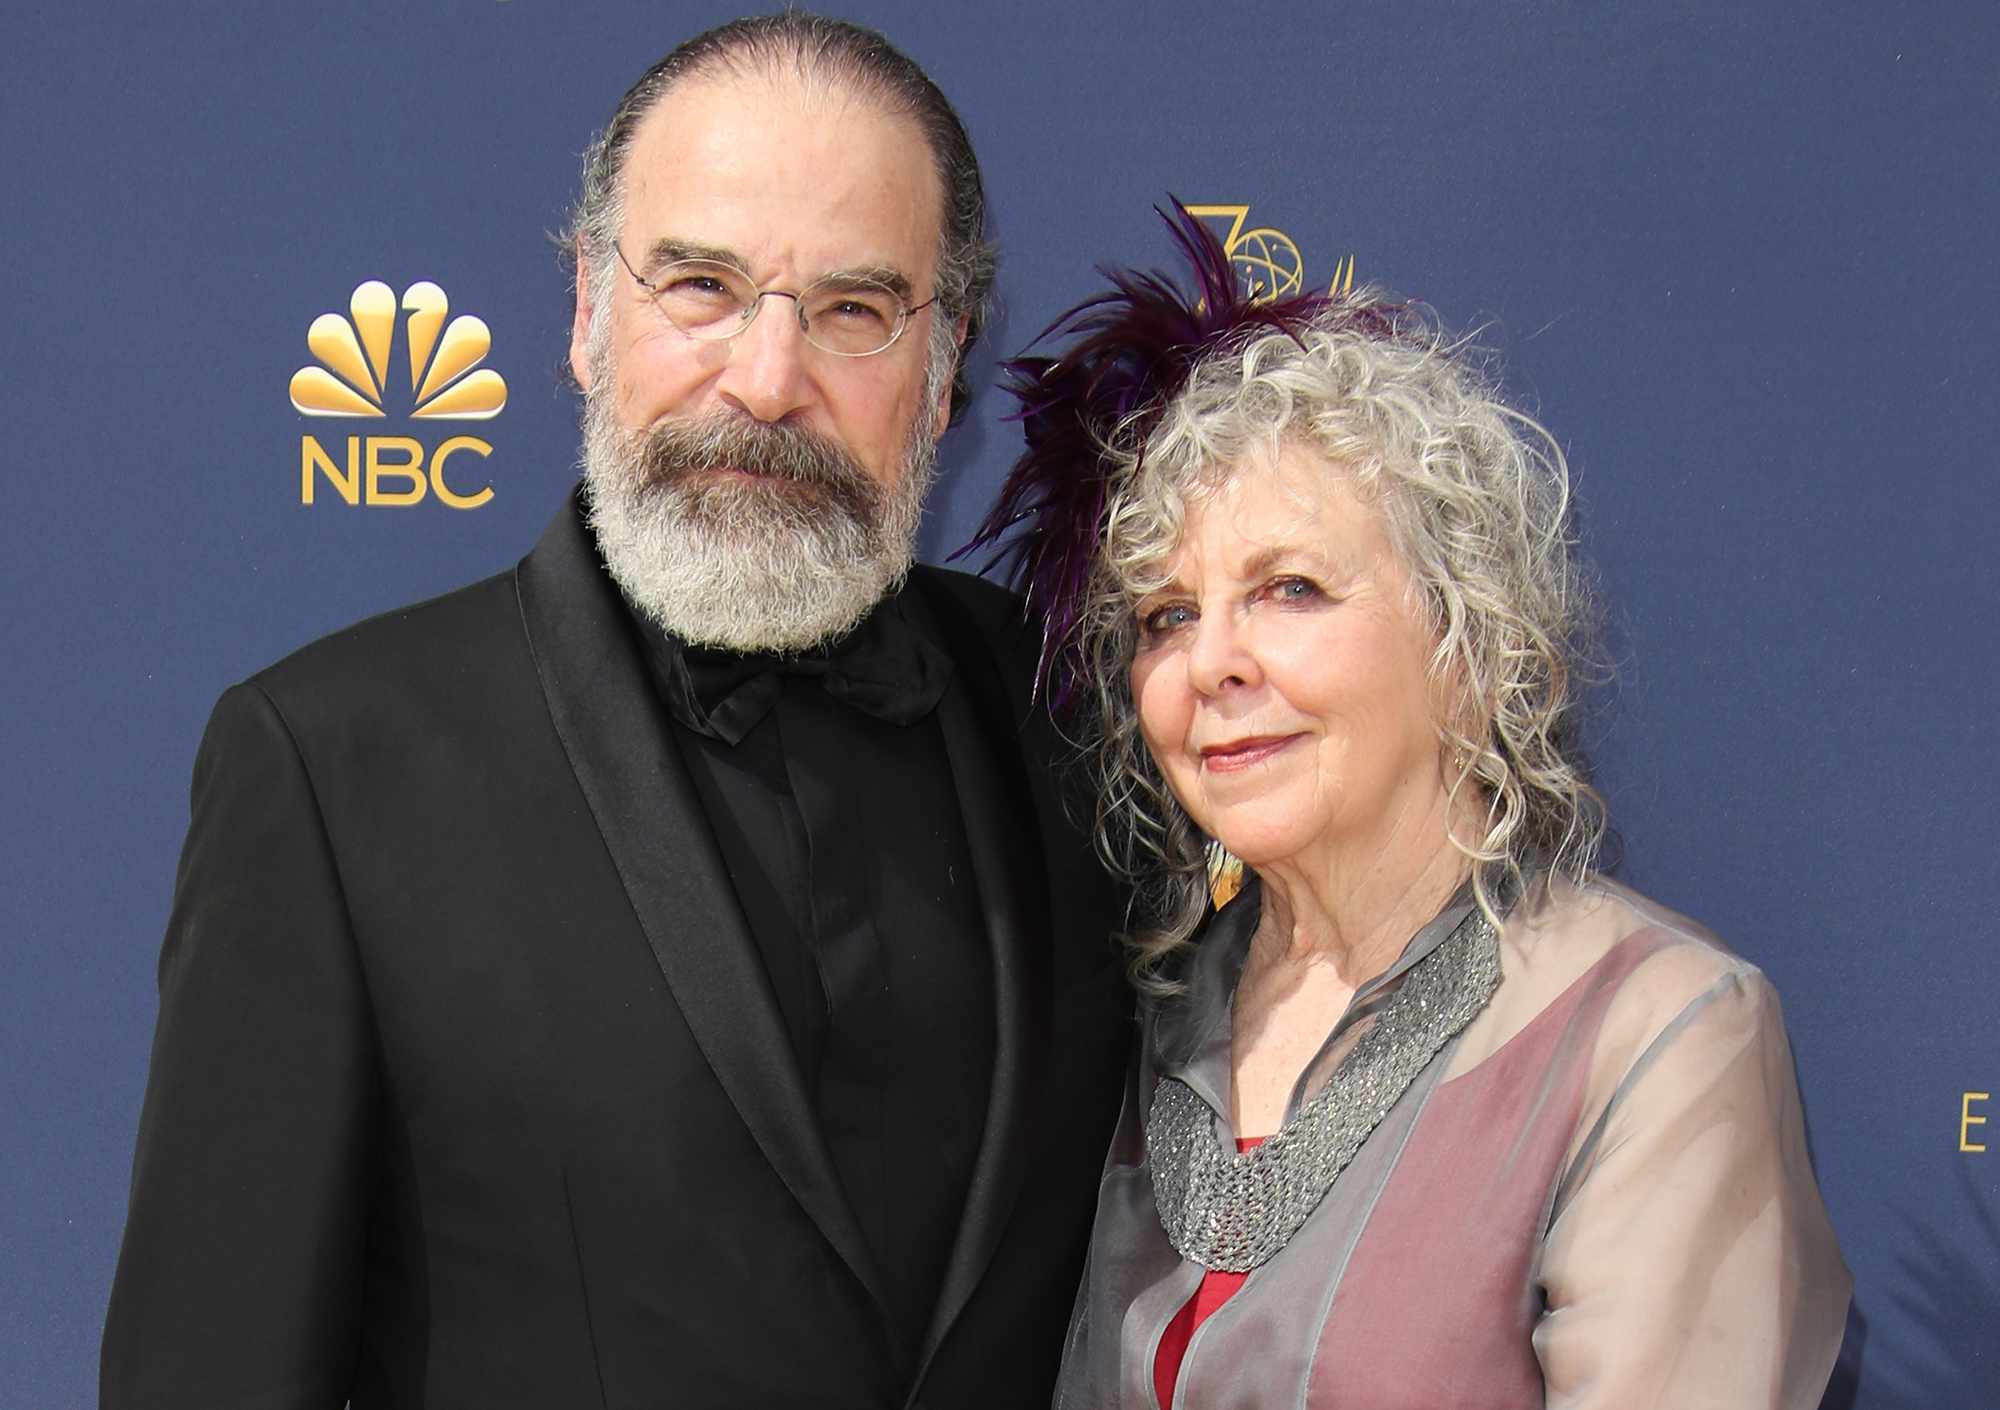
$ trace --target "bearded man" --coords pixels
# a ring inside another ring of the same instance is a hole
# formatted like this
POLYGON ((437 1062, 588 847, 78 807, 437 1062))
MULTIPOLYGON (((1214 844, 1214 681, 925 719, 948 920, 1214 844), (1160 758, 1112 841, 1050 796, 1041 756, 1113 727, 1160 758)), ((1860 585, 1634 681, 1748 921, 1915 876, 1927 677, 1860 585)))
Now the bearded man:
POLYGON ((196 763, 193 815, 161 963, 162 1007, 102 1360, 105 1407, 289 1407, 1022 1406, 1047 1402, 1128 1042, 1108 892, 1052 792, 1049 739, 1027 706, 1035 643, 1012 599, 976 579, 910 564, 937 441, 966 395, 960 368, 992 279, 978 169, 957 117, 923 72, 874 33, 792 12, 723 26, 669 53, 627 94, 589 155, 577 215, 573 370, 584 397, 584 486, 515 571, 323 640, 223 695, 196 763))

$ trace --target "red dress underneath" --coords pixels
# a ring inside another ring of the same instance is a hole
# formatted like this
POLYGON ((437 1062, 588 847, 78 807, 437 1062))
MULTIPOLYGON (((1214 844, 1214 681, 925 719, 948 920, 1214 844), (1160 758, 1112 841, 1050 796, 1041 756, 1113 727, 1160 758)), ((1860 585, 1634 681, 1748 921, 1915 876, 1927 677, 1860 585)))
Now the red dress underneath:
MULTIPOLYGON (((1189 1345, 1201 1324, 1229 1299, 1247 1278, 1248 1273, 1226 1272, 1209 1269, 1193 1296, 1172 1319, 1162 1334, 1155 1362, 1154 1377, 1158 1404, 1165 1410, 1171 1407, 1180 1369, 1189 1345)), ((1237 1139, 1238 1152, 1247 1151, 1262 1143, 1265 1137, 1237 1139)))

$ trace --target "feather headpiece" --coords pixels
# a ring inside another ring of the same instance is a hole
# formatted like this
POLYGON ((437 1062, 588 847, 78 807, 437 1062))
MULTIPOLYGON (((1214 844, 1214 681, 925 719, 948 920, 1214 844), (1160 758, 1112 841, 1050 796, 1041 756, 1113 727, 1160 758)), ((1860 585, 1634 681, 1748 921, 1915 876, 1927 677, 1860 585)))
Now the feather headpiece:
MULTIPOLYGON (((1194 288, 1184 293, 1167 273, 1100 268, 1113 287, 1065 312, 1028 347, 1062 335, 1074 340, 1055 357, 1024 355, 1003 364, 1006 390, 1017 400, 1027 444, 1003 486, 998 502, 960 554, 998 545, 994 560, 1042 620, 1044 636, 1037 680, 1058 710, 1066 709, 1081 666, 1077 633, 1101 545, 1103 518, 1112 491, 1112 453, 1142 447, 1153 425, 1199 364, 1220 350, 1272 330, 1294 336, 1332 303, 1319 293, 1257 303, 1242 292, 1226 251, 1213 232, 1176 200, 1171 215, 1156 207, 1193 274, 1194 288)), ((1357 309, 1359 325, 1388 334, 1394 326, 1387 309, 1357 309)))

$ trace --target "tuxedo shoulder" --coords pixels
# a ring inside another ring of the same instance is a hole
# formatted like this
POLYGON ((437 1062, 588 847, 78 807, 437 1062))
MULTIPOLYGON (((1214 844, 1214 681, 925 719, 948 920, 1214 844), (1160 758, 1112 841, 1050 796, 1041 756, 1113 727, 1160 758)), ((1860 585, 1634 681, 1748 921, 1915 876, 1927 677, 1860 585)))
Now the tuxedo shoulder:
POLYGON ((462 588, 370 617, 312 642, 252 676, 249 682, 287 713, 314 714, 371 700, 392 700, 442 692, 463 698, 487 684, 495 673, 532 672, 519 610, 513 569, 462 588))
POLYGON ((926 590, 948 595, 988 625, 1021 628, 1027 624, 1026 606, 1020 595, 1001 585, 969 572, 927 564, 917 564, 911 570, 912 581, 923 584, 926 590))
POLYGON ((953 609, 961 624, 990 646, 996 656, 1016 671, 1030 669, 1039 654, 1041 636, 1039 624, 1017 592, 965 571, 920 564, 911 569, 910 583, 932 600, 953 609))

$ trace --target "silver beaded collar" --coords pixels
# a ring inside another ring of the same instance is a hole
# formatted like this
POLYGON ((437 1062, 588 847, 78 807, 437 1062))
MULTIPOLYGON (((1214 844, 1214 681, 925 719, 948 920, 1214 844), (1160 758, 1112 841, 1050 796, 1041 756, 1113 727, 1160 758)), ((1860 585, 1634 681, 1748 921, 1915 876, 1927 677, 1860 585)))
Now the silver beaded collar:
POLYGON ((1227 1154, 1220 1145, 1211 1108, 1181 1079, 1163 1076, 1156 1086, 1147 1125, 1147 1151, 1156 1206, 1169 1240, 1182 1257, 1217 1271, 1247 1272, 1271 1258, 1305 1222, 1375 1127, 1432 1059, 1482 1011, 1501 982, 1497 932, 1476 906, 1434 950, 1409 969, 1399 986, 1323 1087, 1268 1139, 1245 1153, 1227 1154))

